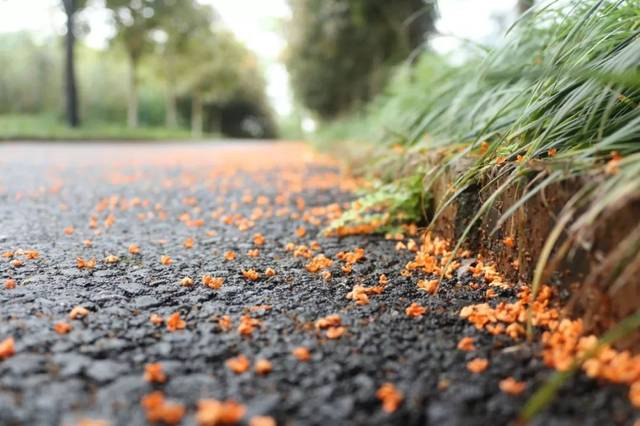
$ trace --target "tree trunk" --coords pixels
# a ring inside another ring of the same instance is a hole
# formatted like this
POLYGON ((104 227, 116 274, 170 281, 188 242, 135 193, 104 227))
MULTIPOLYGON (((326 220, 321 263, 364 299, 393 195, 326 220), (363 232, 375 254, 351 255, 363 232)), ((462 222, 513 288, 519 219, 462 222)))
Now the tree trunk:
POLYGON ((169 128, 177 128, 177 101, 175 91, 175 86, 173 82, 168 82, 167 86, 166 105, 166 126, 169 128))
POLYGON ((133 57, 129 57, 129 79, 128 102, 127 120, 129 128, 138 128, 138 111, 139 107, 138 90, 137 65, 137 59, 133 57))
POLYGON ((67 19, 67 30, 65 40, 65 76, 66 108, 67 120, 70 127, 78 127, 80 123, 79 118, 78 109, 77 88, 76 83, 74 49, 75 45, 74 22, 74 17, 76 10, 76 0, 63 0, 63 4, 67 19))
POLYGON ((528 10, 534 5, 534 0, 518 0, 517 7, 518 14, 523 14, 528 10))
POLYGON ((192 136, 197 137, 202 136, 203 130, 203 105, 202 100, 199 95, 193 95, 192 100, 191 123, 192 132, 192 136))

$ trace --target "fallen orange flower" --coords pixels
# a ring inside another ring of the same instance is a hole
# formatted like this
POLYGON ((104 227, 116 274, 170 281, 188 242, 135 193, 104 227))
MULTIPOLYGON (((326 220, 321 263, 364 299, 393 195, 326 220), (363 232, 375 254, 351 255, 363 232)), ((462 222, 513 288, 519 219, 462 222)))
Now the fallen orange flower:
POLYGON ((184 416, 186 411, 185 407, 181 404, 166 402, 164 396, 160 390, 144 396, 141 401, 141 405, 145 408, 147 420, 151 422, 160 422, 171 425, 178 424, 184 416))
POLYGON ((418 304, 414 302, 410 305, 410 306, 405 309, 405 314, 408 316, 413 318, 420 317, 425 314, 426 310, 427 309, 418 304))
POLYGON ((171 264, 172 262, 172 258, 166 255, 162 255, 164 256, 161 256, 160 261, 161 264, 166 266, 171 264))
POLYGON ((439 281, 438 279, 434 279, 432 280, 419 280, 417 284, 418 288, 424 290, 428 293, 433 295, 437 292, 439 285, 439 281))
POLYGON ((259 233, 253 235, 253 242, 256 246, 260 246, 264 245, 265 241, 265 239, 263 235, 259 233))
POLYGON ((76 229, 72 226, 67 226, 69 227, 64 228, 64 233, 69 236, 73 234, 75 230, 76 229))
POLYGON ((164 383, 166 380, 166 376, 160 363, 150 363, 145 365, 144 380, 151 383, 164 383))
POLYGON ((232 371, 237 374, 245 373, 250 367, 250 362, 246 356, 242 355, 238 355, 237 357, 231 358, 226 361, 226 366, 232 371))
POLYGON ((476 374, 481 373, 486 370, 489 364, 488 360, 483 358, 476 358, 468 362, 466 366, 469 371, 476 374))
POLYGON ((247 256, 250 257, 259 257, 260 253, 258 249, 250 249, 249 251, 248 249, 247 256))
POLYGON ((192 278, 187 276, 188 277, 183 277, 180 281, 180 285, 184 287, 189 287, 193 285, 193 280, 192 278))
POLYGON ((260 278, 260 274, 256 271, 252 269, 247 270, 243 271, 242 270, 242 275, 247 279, 251 281, 256 281, 260 278))
POLYGON ((78 269, 94 269, 96 265, 96 259, 92 258, 88 260, 86 260, 80 257, 76 257, 76 265, 78 269))
POLYGON ((183 241, 183 246, 185 249, 189 249, 193 248, 194 244, 194 239, 190 237, 183 241))
POLYGON ((272 370, 272 363, 269 361, 265 359, 258 359, 256 362, 254 367, 256 372, 261 375, 265 375, 270 373, 272 370))
POLYGON ((318 329, 325 329, 331 327, 336 327, 341 325, 341 319, 340 315, 336 314, 332 314, 325 317, 321 318, 316 321, 315 326, 318 329))
POLYGON ((392 383, 385 383, 376 391, 376 397, 382 402, 383 406, 383 410, 388 413, 392 413, 396 411, 400 405, 403 399, 403 396, 392 383))
POLYGON ((232 261, 236 259, 236 253, 232 251, 226 251, 224 255, 224 259, 227 261, 232 261))
POLYGON ((72 329, 71 325, 65 322, 58 322, 54 324, 54 331, 57 333, 61 335, 69 333, 72 329))
POLYGON ((151 314, 149 319, 151 323, 157 326, 157 325, 161 325, 164 323, 164 319, 159 315, 154 313, 155 314, 151 314))
POLYGON ((255 416, 251 418, 249 422, 249 426, 277 426, 277 424, 274 418, 269 416, 255 416))
POLYGON ((276 272, 274 268, 268 267, 265 271, 265 276, 270 277, 272 277, 276 275, 276 272))
POLYGON ((16 283, 15 279, 9 278, 8 277, 5 281, 4 286, 6 289, 13 289, 16 287, 16 283))
POLYGON ((15 354, 15 350, 14 346, 15 342, 13 338, 14 337, 9 337, 0 342, 0 360, 4 360, 14 355, 15 354))
POLYGON ((509 377, 504 379, 499 382, 499 387, 501 391, 507 394, 516 396, 521 394, 526 388, 526 383, 517 381, 513 377, 509 377))
POLYGON ((222 286, 224 282, 224 278, 218 277, 215 278, 209 275, 204 275, 202 279, 203 284, 210 288, 214 289, 218 289, 222 286))
POLYGON ((302 362, 306 362, 310 360, 310 352, 308 348, 300 346, 302 347, 300 347, 295 348, 292 352, 292 353, 298 360, 302 362))
POLYGON ((105 259, 105 263, 109 264, 113 264, 118 263, 120 259, 117 256, 113 255, 108 255, 105 259))
POLYGON ((346 328, 341 326, 342 327, 329 327, 326 332, 326 336, 330 339, 337 339, 341 337, 346 331, 346 328))
POLYGON ((69 316, 69 318, 73 320, 86 317, 89 313, 89 311, 85 308, 81 306, 76 306, 70 311, 69 316))
POLYGON ((25 250, 24 253, 25 258, 28 259, 33 260, 39 258, 40 253, 36 250, 25 250))
POLYGON ((140 249, 138 245, 136 244, 130 244, 128 248, 128 252, 133 255, 136 255, 140 253, 140 249))
POLYGON ((473 351, 476 349, 474 345, 474 338, 470 337, 463 337, 459 342, 457 346, 458 349, 466 352, 473 351))
POLYGON ((295 231, 296 236, 300 237, 298 238, 303 238, 306 234, 306 229, 303 227, 298 227, 295 231))
POLYGON ((183 329, 187 326, 186 325, 185 321, 181 319, 180 314, 179 312, 175 312, 168 317, 166 323, 167 321, 167 327, 168 331, 172 332, 183 329))
POLYGON ((196 421, 199 426, 228 426, 237 424, 244 416, 246 412, 246 407, 243 405, 231 400, 222 402, 215 400, 200 400, 198 403, 198 409, 196 415, 196 421))

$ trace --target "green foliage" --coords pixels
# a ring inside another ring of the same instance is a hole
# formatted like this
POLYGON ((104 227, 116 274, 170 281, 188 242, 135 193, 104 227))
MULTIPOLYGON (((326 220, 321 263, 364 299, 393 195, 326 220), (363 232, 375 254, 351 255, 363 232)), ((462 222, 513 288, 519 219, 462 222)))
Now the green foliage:
POLYGON ((328 0, 324 1, 302 0, 291 0, 293 18, 288 27, 289 48, 286 59, 296 95, 304 105, 324 118, 335 118, 370 100, 383 89, 392 66, 408 59, 413 51, 423 43, 425 35, 432 29, 435 12, 434 3, 421 0, 328 0))
POLYGON ((423 174, 411 175, 389 183, 378 182, 364 193, 351 208, 343 213, 341 217, 331 223, 327 230, 331 231, 341 227, 374 223, 382 224, 376 232, 387 232, 396 230, 397 226, 406 222, 418 222, 423 216, 423 212, 428 203, 422 182, 423 174))
POLYGON ((78 140, 82 141, 91 140, 182 140, 191 138, 190 132, 182 129, 169 129, 162 127, 144 126, 133 129, 127 127, 120 123, 109 121, 101 121, 94 119, 86 120, 80 128, 68 128, 59 116, 47 114, 33 115, 9 114, 0 116, 0 141, 27 140, 78 140))

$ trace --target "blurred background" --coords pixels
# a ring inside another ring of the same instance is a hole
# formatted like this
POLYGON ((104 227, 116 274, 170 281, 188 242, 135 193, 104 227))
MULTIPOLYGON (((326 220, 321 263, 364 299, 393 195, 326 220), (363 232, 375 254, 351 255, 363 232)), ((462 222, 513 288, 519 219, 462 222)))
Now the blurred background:
POLYGON ((433 61, 462 61, 475 50, 499 44, 503 33, 534 2, 527 0, 221 0, 0 0, 0 139, 182 139, 220 136, 238 138, 303 138, 323 125, 360 113, 405 67, 427 67, 433 61))

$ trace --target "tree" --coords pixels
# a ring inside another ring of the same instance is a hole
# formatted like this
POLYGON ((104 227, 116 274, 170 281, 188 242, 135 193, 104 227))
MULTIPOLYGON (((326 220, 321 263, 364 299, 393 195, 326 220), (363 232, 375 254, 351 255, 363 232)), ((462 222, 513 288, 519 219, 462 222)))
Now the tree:
POLYGON ((302 104, 324 118, 332 118, 349 111, 372 98, 381 91, 390 74, 392 66, 411 57, 412 52, 422 46, 428 33, 433 30, 433 23, 436 13, 434 2, 421 0, 290 0, 293 13, 292 21, 286 26, 289 45, 285 60, 290 73, 295 94, 302 104))
POLYGON ((156 39, 159 53, 158 58, 161 63, 158 68, 166 84, 166 126, 172 128, 177 127, 177 81, 181 63, 188 62, 193 55, 189 50, 189 42, 192 35, 209 32, 215 21, 215 16, 211 7, 200 4, 194 0, 167 0, 162 6, 159 16, 157 29, 159 33, 156 39))
POLYGON ((80 123, 79 117, 78 98, 75 67, 75 57, 74 53, 76 36, 75 33, 75 18, 77 13, 85 4, 86 0, 62 0, 62 4, 66 15, 65 58, 65 83, 66 105, 66 113, 69 126, 74 127, 78 127, 80 123))
MULTIPOLYGON (((178 72, 181 77, 178 83, 179 92, 191 99, 191 121, 192 133, 197 136, 203 133, 205 120, 204 113, 206 105, 217 106, 219 110, 224 110, 226 105, 243 106, 244 111, 251 111, 253 116, 260 115, 261 126, 265 129, 270 128, 270 112, 267 106, 265 91, 266 84, 261 74, 256 57, 228 31, 222 30, 213 31, 207 27, 191 33, 183 53, 190 56, 182 58, 178 65, 178 72)), ((217 127, 219 130, 223 127, 221 122, 217 127)), ((274 133, 271 128, 268 133, 274 133)))
POLYGON ((137 127, 139 103, 138 94, 138 69, 142 55, 152 47, 151 32, 156 27, 159 19, 158 14, 163 3, 161 0, 106 0, 106 6, 113 11, 113 18, 116 30, 115 39, 121 43, 126 51, 129 65, 128 88, 128 97, 127 120, 129 127, 137 127))

